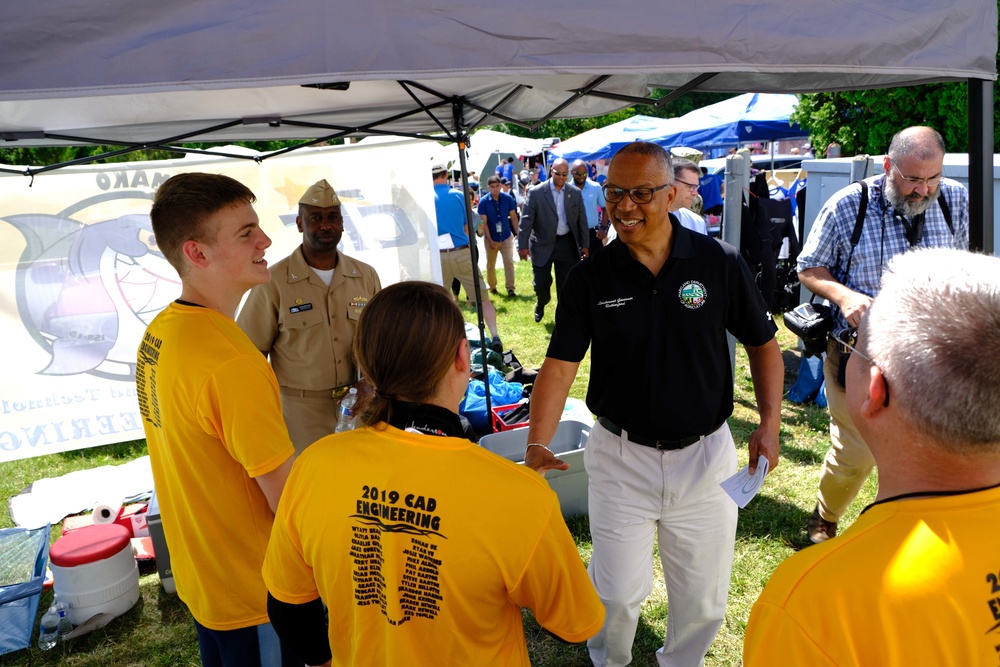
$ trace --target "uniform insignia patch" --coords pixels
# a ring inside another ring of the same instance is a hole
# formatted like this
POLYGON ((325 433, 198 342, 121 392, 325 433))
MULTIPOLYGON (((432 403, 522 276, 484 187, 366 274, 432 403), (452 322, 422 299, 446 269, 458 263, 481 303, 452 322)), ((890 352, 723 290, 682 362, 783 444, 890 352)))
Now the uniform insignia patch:
POLYGON ((707 291, 704 285, 694 280, 683 283, 679 290, 678 295, 680 301, 686 308, 693 309, 700 308, 704 303, 707 297, 707 291))

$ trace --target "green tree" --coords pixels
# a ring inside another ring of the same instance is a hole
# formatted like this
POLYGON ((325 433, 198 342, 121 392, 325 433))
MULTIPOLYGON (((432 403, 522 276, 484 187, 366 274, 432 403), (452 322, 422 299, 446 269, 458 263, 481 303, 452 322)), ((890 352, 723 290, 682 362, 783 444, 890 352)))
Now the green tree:
MULTIPOLYGON (((942 133, 948 152, 968 152, 968 96, 966 83, 942 83, 900 88, 808 94, 799 96, 800 101, 791 119, 808 130, 818 155, 822 155, 822 148, 834 141, 842 146, 842 155, 881 154, 885 152, 893 135, 902 128, 914 125, 929 125, 942 133)), ((994 87, 994 127, 1000 122, 1000 89, 994 87)), ((1000 152, 1000 136, 997 136, 993 151, 1000 152)))

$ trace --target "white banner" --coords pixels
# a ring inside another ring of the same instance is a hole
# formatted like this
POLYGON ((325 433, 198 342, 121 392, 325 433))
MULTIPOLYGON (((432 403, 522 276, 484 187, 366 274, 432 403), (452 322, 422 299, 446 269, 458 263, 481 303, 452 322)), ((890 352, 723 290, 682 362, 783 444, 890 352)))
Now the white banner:
POLYGON ((134 383, 136 351, 146 325, 181 292, 178 276, 157 250, 148 215, 155 189, 172 174, 194 171, 223 173, 245 183, 257 196, 255 207, 263 228, 273 242, 266 255, 271 264, 291 253, 302 241, 295 224, 298 198, 313 183, 324 178, 337 188, 346 221, 340 250, 377 268, 383 286, 411 278, 441 282, 436 240, 433 190, 428 166, 433 144, 416 140, 388 144, 305 149, 258 163, 246 159, 191 157, 168 161, 122 163, 63 169, 34 177, 0 174, 0 462, 144 438, 134 383))

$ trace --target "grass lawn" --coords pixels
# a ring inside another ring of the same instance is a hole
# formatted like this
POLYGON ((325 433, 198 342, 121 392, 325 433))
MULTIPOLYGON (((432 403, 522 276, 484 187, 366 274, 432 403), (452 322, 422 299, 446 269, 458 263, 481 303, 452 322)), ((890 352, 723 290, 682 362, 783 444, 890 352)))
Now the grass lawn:
MULTIPOLYGON (((743 638, 750 609, 773 570, 784 559, 807 544, 804 527, 814 505, 820 464, 829 445, 827 412, 821 408, 786 403, 782 406, 781 463, 769 476, 761 493, 740 513, 727 619, 707 657, 708 667, 732 667, 740 664, 743 638)), ((42 665, 133 667, 200 665, 195 633, 185 606, 173 595, 164 594, 155 573, 140 577, 141 599, 134 609, 99 631, 44 652, 33 648, 0 657, 0 666, 32 667, 42 665)), ((527 368, 540 366, 553 327, 554 303, 549 306, 540 325, 534 322, 530 266, 525 262, 516 263, 518 297, 495 296, 501 338, 527 368)), ((146 453, 144 440, 0 464, 0 493, 6 500, 36 480, 103 465, 124 463, 146 453)), ((666 592, 657 560, 657 582, 643 609, 633 650, 633 666, 656 667, 654 652, 661 644, 667 616, 666 592)), ((565 645, 550 638, 525 611, 525 628, 533 665, 551 667, 589 666, 584 645, 565 645)), ((745 444, 757 421, 752 387, 745 354, 739 347, 735 383, 736 409, 729 422, 737 443, 740 465, 746 464, 745 444)), ((779 338, 786 366, 786 389, 795 379, 799 361, 794 338, 779 322, 779 338)), ((583 558, 588 561, 591 550, 587 517, 581 516, 568 522, 583 558)), ((877 483, 873 474, 841 523, 842 528, 852 523, 862 508, 873 499, 877 483)), ((589 369, 588 356, 570 393, 584 399, 589 369)), ((0 504, 0 527, 12 526, 7 502, 0 504)), ((52 599, 48 592, 41 598, 40 615, 52 599)), ((475 321, 475 309, 462 307, 468 321, 475 321)), ((59 527, 53 528, 53 540, 60 534, 59 527)))

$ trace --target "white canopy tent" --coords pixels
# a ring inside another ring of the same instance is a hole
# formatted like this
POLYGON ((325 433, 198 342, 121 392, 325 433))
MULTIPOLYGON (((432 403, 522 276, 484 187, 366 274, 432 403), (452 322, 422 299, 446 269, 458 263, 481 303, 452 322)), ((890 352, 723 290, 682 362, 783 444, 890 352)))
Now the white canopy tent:
POLYGON ((468 161, 469 170, 477 173, 484 180, 492 174, 492 169, 502 157, 510 155, 517 157, 539 154, 542 150, 543 140, 518 137, 488 129, 481 129, 473 133, 469 138, 468 161))
POLYGON ((458 133, 483 123, 597 115, 645 99, 651 86, 677 90, 792 92, 888 87, 938 81, 995 78, 997 8, 984 0, 894 0, 876 5, 854 1, 789 5, 779 0, 746 3, 706 0, 690 7, 645 0, 621 9, 556 0, 542 5, 516 0, 506 13, 502 30, 484 29, 480 5, 429 0, 402 4, 388 0, 349 4, 309 0, 239 0, 181 1, 153 6, 118 0, 90 4, 64 0, 7 0, 0 12, 0 145, 47 145, 73 143, 161 144, 187 139, 194 141, 321 138, 340 133, 415 134, 439 131, 458 133))

